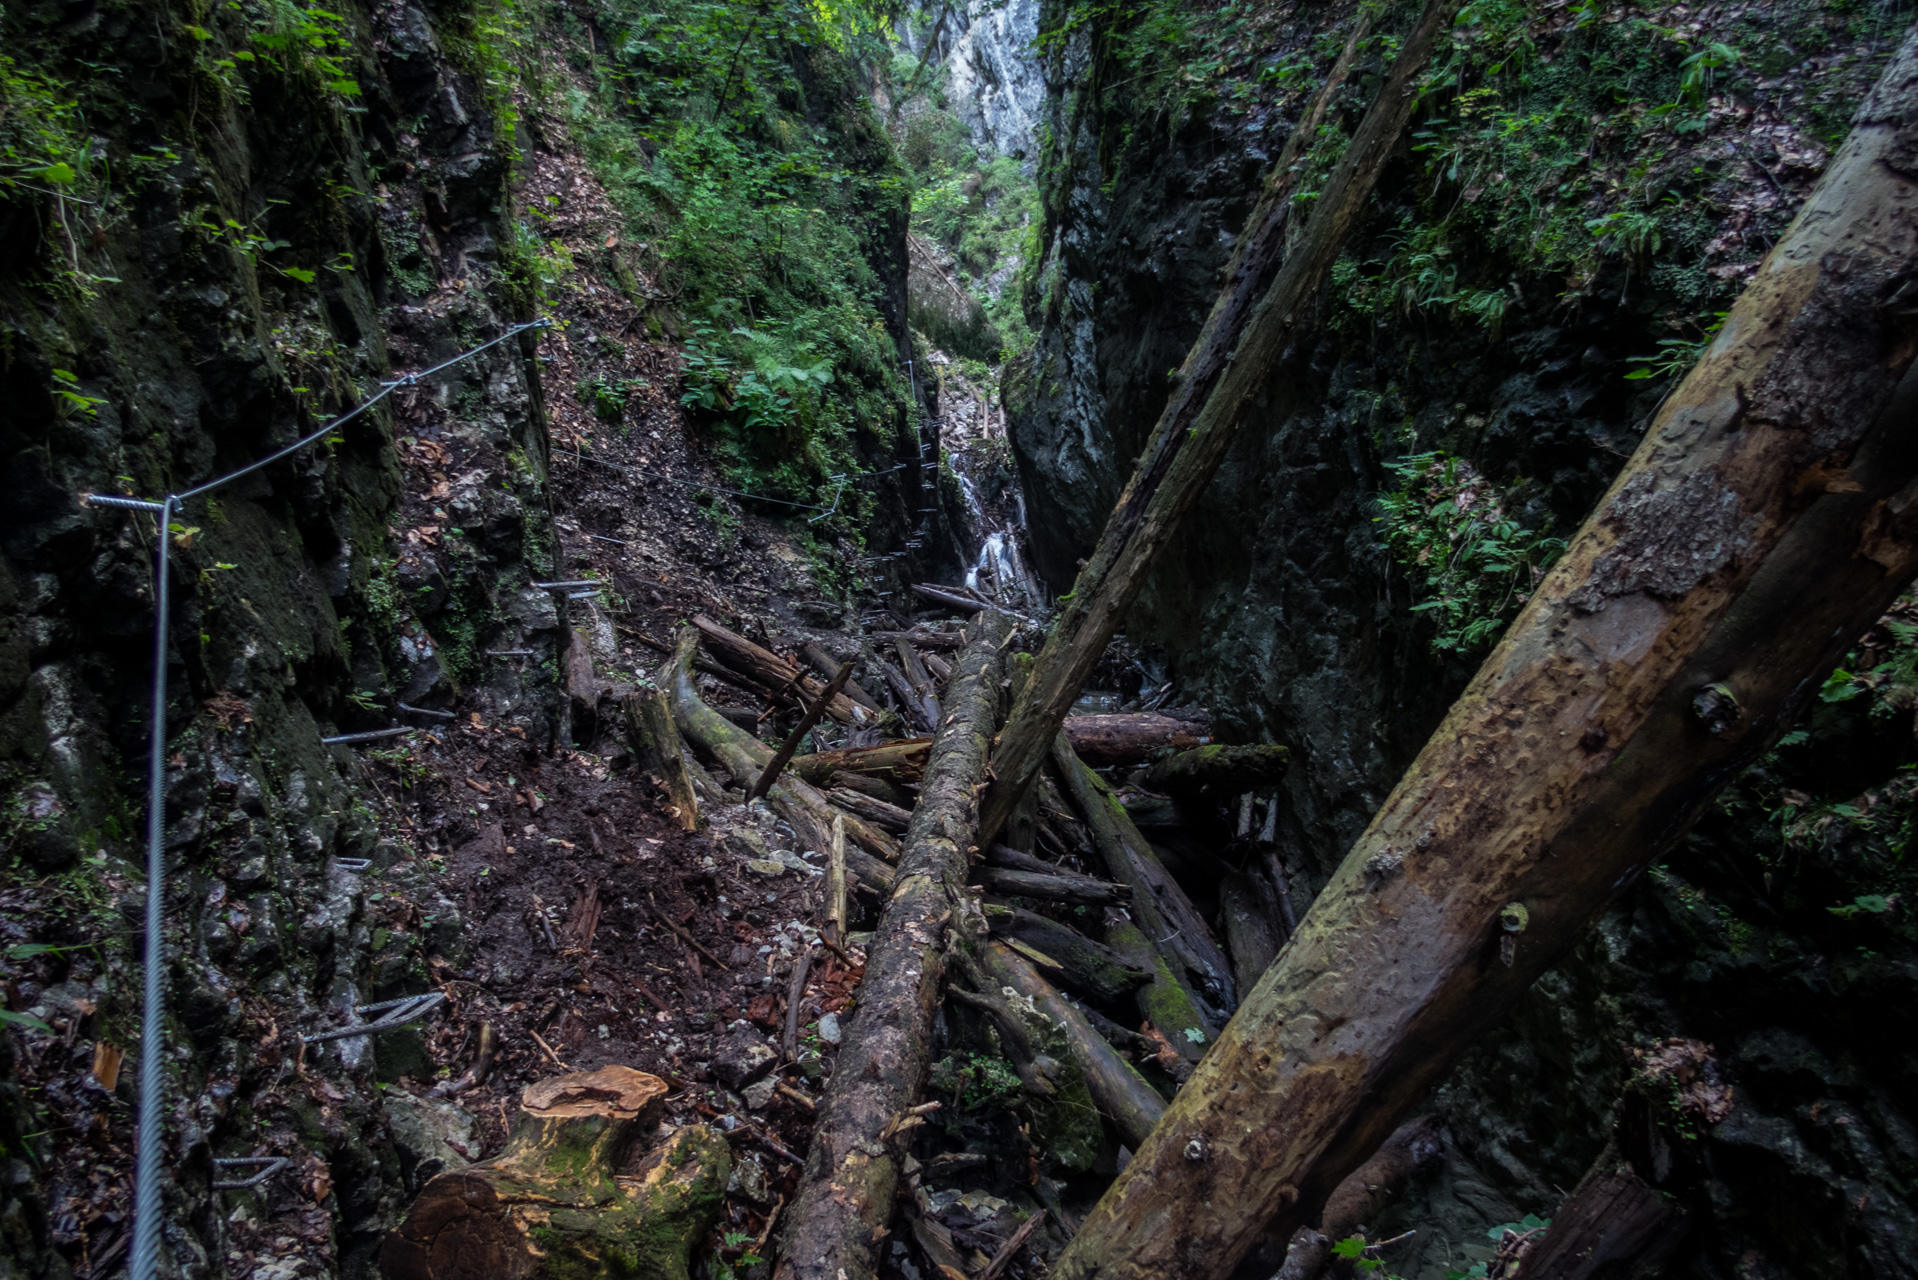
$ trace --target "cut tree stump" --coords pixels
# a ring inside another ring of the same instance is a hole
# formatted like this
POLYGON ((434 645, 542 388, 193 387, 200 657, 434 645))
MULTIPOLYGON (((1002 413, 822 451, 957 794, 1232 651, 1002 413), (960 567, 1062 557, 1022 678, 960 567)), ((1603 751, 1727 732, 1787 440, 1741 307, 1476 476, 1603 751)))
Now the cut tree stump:
POLYGON ((383 1241, 379 1267, 386 1280, 595 1280, 639 1276, 687 1280, 689 1251, 706 1235, 717 1215, 733 1163, 728 1143, 718 1132, 699 1125, 681 1127, 649 1154, 634 1176, 618 1176, 635 1141, 657 1126, 668 1087, 663 1080, 627 1067, 609 1066, 541 1081, 526 1088, 506 1148, 498 1157, 435 1177, 420 1193, 403 1222, 383 1241))
POLYGON ((983 923, 964 887, 977 816, 977 798, 996 718, 1006 620, 983 613, 974 622, 947 697, 948 715, 936 738, 902 854, 897 879, 871 943, 856 1006, 820 1107, 808 1159, 784 1221, 776 1280, 872 1280, 909 1143, 900 1126, 923 1088, 930 1064, 931 1032, 950 937, 971 922, 983 933, 983 923))

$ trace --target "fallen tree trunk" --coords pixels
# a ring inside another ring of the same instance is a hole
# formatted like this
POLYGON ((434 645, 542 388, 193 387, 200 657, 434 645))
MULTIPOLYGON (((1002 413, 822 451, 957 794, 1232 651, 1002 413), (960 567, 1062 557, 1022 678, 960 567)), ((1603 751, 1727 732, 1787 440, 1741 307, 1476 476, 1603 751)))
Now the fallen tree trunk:
POLYGON ((871 1280, 907 1150, 897 1127, 924 1087, 931 1046, 931 1028, 950 935, 978 917, 964 888, 977 810, 977 785, 982 779, 996 718, 1006 621, 983 613, 975 620, 949 694, 950 715, 935 739, 920 798, 908 832, 896 883, 868 952, 866 970, 830 1083, 820 1104, 809 1157, 787 1214, 776 1275, 782 1280, 871 1280))
POLYGON ((1122 713, 1065 717, 1062 726, 1075 751, 1089 764, 1100 767, 1144 762, 1167 750, 1186 750, 1202 746, 1209 742, 1210 725, 1206 722, 1185 720, 1157 713, 1122 713))
MULTIPOLYGON (((1269 379, 1284 349, 1308 317, 1319 286, 1365 207, 1419 98, 1417 76, 1457 6, 1457 0, 1432 0, 1404 41, 1385 83, 1319 193, 1298 241, 1287 248, 1277 226, 1287 201, 1260 201, 1211 314, 1180 369, 1175 388, 1095 548, 1067 596, 1042 648, 1031 685, 1012 712, 993 755, 994 780, 982 815, 982 837, 994 836, 1043 765, 1053 736, 1144 583, 1145 571, 1178 529, 1239 432, 1248 407, 1269 379)), ((1291 160, 1282 158, 1271 185, 1289 184, 1291 160)))
POLYGON ((1034 1008, 1058 1027, 1096 1105, 1126 1144, 1136 1147, 1147 1135, 1167 1107, 1165 1101, 1114 1048, 1093 1029, 1083 1014, 1039 975, 1027 961, 1000 941, 983 948, 979 964, 993 980, 1031 1001, 1034 1008))
POLYGON ((988 904, 985 909, 987 921, 993 932, 1015 940, 1050 961, 1056 968, 1061 984, 1104 1004, 1120 1000, 1151 980, 1153 971, 1131 965, 1110 948, 1062 924, 1026 909, 988 904))
POLYGON ((1589 1280, 1596 1276, 1629 1273, 1647 1274, 1681 1242, 1686 1225, 1671 1200, 1642 1181, 1614 1147, 1609 1147, 1557 1209, 1546 1232, 1527 1246, 1512 1276, 1514 1280, 1589 1280))
POLYGON ((1317 1280, 1332 1260, 1331 1246, 1375 1222, 1378 1213, 1397 1195, 1416 1172, 1440 1159, 1442 1149, 1438 1125, 1431 1117, 1421 1117, 1402 1124, 1368 1161, 1338 1185, 1327 1199, 1318 1228, 1302 1227, 1292 1236, 1283 1262, 1273 1280, 1317 1280))
MULTIPOLYGON (((1086 762, 1098 766, 1141 762, 1167 749, 1184 749, 1205 745, 1210 729, 1209 722, 1158 714, 1131 713, 1070 717, 1063 728, 1075 752, 1086 762)), ((898 784, 916 784, 923 775, 932 740, 929 736, 913 736, 875 745, 796 756, 788 768, 815 786, 831 785, 838 774, 850 773, 879 777, 898 784)), ((891 668, 907 695, 912 689, 902 674, 891 668)))
MULTIPOLYGON (((707 617, 699 615, 692 620, 705 643, 718 659, 774 691, 793 690, 810 700, 819 697, 823 687, 821 682, 806 675, 799 666, 740 636, 707 617)), ((855 723, 854 703, 841 692, 828 701, 826 711, 837 722, 845 724, 855 723)))
POLYGON ((895 784, 908 785, 917 784, 924 774, 932 742, 930 737, 912 737, 860 748, 852 748, 798 756, 791 762, 790 771, 816 786, 834 785, 842 774, 853 774, 882 778, 895 784))
MULTIPOLYGON (((1054 761, 1086 819, 1095 844, 1114 880, 1127 884, 1132 891, 1128 905, 1134 919, 1159 951, 1183 967, 1182 984, 1203 993, 1216 1005, 1228 1011, 1236 1004, 1236 988, 1228 961, 1193 903, 1164 867, 1103 780, 1083 764, 1062 739, 1055 741, 1054 761)), ((1169 1037, 1175 1029, 1160 1027, 1169 1037)))
POLYGON ((1004 895, 1043 899, 1076 905, 1101 906, 1123 903, 1131 899, 1130 887, 1065 872, 1045 873, 1000 867, 983 867, 975 870, 974 879, 990 891, 1004 895))
POLYGON ((917 647, 955 651, 964 647, 964 633, 957 631, 936 631, 913 630, 909 631, 881 631, 872 633, 873 639, 884 640, 904 639, 917 647))
POLYGON ((1283 779, 1289 765, 1290 751, 1284 746, 1269 744, 1241 745, 1237 746, 1214 744, 1187 750, 1156 763, 1145 772, 1144 784, 1148 789, 1191 800, 1217 800, 1257 789, 1275 786, 1283 779))
POLYGON ((1268 911, 1253 873, 1228 872, 1220 882, 1220 914, 1227 949, 1231 956, 1235 975, 1241 990, 1250 990, 1278 953, 1283 940, 1276 910, 1268 911))
POLYGON ((541 1081, 525 1089, 506 1149, 495 1158, 437 1176, 419 1193, 402 1224, 383 1240, 379 1267, 386 1280, 571 1280, 583 1276, 641 1275, 684 1278, 688 1273, 688 1255, 716 1218, 733 1164, 725 1137, 701 1125, 681 1127, 649 1155, 636 1173, 621 1177, 631 1145, 658 1125, 668 1087, 663 1080, 625 1067, 609 1066, 541 1081))
POLYGON ((1907 302, 1918 267, 1918 34, 1911 35, 1861 109, 1853 132, 1698 364, 1661 407, 1637 452, 1364 833, 1146 1145, 1105 1195, 1051 1273, 1058 1280, 1121 1276, 1181 1280, 1226 1275, 1263 1231, 1292 1228, 1467 1048, 1802 710, 1855 637, 1877 619, 1918 571, 1918 381, 1909 375, 1918 342, 1918 310, 1907 302))
POLYGON ((862 791, 837 787, 828 794, 828 799, 847 811, 858 815, 895 834, 903 834, 910 824, 910 810, 888 803, 862 791))
POLYGON ((655 688, 632 692, 622 701, 627 733, 642 769, 659 780, 667 793, 669 813, 683 830, 690 832, 699 829, 700 819, 697 797, 670 707, 663 692, 655 688))
POLYGON ((912 646, 903 640, 895 641, 895 647, 901 659, 901 666, 928 726, 937 728, 941 715, 941 708, 932 677, 912 646))

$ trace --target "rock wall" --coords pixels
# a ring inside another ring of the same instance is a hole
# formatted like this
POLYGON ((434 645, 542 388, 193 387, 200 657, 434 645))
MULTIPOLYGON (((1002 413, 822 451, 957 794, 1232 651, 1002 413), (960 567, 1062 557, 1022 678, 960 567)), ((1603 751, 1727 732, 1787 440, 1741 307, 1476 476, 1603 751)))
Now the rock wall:
MULTIPOLYGON (((489 342, 535 316, 541 292, 515 193, 542 139, 512 106, 513 16, 461 2, 347 3, 254 10, 59 4, 5 10, 7 174, 0 186, 0 442, 11 497, 0 520, 0 969, 8 1020, 0 1029, 0 1275, 106 1275, 123 1266, 130 1228, 153 602, 151 516, 84 505, 80 495, 178 493, 288 444, 391 382, 489 342), (52 1030, 16 1042, 16 1025, 52 1030)), ((430 988, 433 965, 462 965, 462 904, 445 897, 427 863, 445 851, 429 833, 400 846, 359 747, 322 744, 322 736, 475 717, 549 754, 572 740, 562 674, 583 644, 539 582, 573 577, 555 521, 540 337, 530 331, 395 394, 313 447, 184 506, 173 525, 167 740, 167 1274, 362 1277, 407 1198, 461 1143, 456 1108, 381 1099, 384 1082, 432 1074, 416 1031, 302 1046, 299 1034, 348 1022, 352 1006, 430 988), (292 1160, 259 1194, 214 1194, 212 1159, 265 1152, 292 1160)), ((893 334, 904 350, 904 210, 876 213, 874 256, 893 334)), ((615 260, 558 287, 629 288, 631 267, 615 260)), ((895 486, 874 509, 880 526, 908 528, 911 489, 895 486)), ((580 346, 624 354, 619 335, 581 330, 580 346)))

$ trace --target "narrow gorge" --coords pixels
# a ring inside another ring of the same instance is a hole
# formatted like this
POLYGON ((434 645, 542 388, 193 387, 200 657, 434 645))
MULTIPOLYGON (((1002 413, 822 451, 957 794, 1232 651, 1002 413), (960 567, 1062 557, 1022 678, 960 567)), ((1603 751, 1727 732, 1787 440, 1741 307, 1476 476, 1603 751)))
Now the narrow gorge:
POLYGON ((0 1278, 882 1280, 1501 1280, 1918 1276, 1918 1058, 1902 1034, 1918 976, 1909 849, 1918 820, 1918 381, 1918 34, 1894 0, 1522 0, 1309 6, 1278 0, 339 0, 10 0, 0 19, 0 429, 12 492, 0 539, 0 1278))

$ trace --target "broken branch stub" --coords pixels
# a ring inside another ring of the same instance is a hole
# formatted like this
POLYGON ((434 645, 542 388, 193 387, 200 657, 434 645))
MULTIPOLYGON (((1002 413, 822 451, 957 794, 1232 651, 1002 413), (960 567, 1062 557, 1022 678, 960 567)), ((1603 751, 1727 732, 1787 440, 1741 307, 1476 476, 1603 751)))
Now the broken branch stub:
POLYGON ((810 1154, 783 1228, 776 1280, 870 1280, 876 1270, 879 1240, 890 1215, 906 1148, 896 1128, 922 1090, 930 1064, 931 1026, 951 933, 978 919, 964 888, 977 812, 977 785, 982 781, 993 731, 1007 622, 995 614, 976 617, 949 692, 947 717, 936 736, 893 889, 868 952, 867 965, 830 1084, 820 1106, 810 1154))
POLYGON ((1852 133, 1701 359, 1660 408, 1636 453, 1384 804, 1145 1145, 1104 1196, 1052 1272, 1056 1280, 1120 1277, 1191 1280, 1228 1274, 1262 1232, 1289 1229, 1380 1142, 1400 1116, 1689 825, 1714 796, 1795 721, 1842 655, 1918 573, 1917 311, 1906 302, 1918 266, 1918 32, 1912 33, 1858 113, 1852 133))

